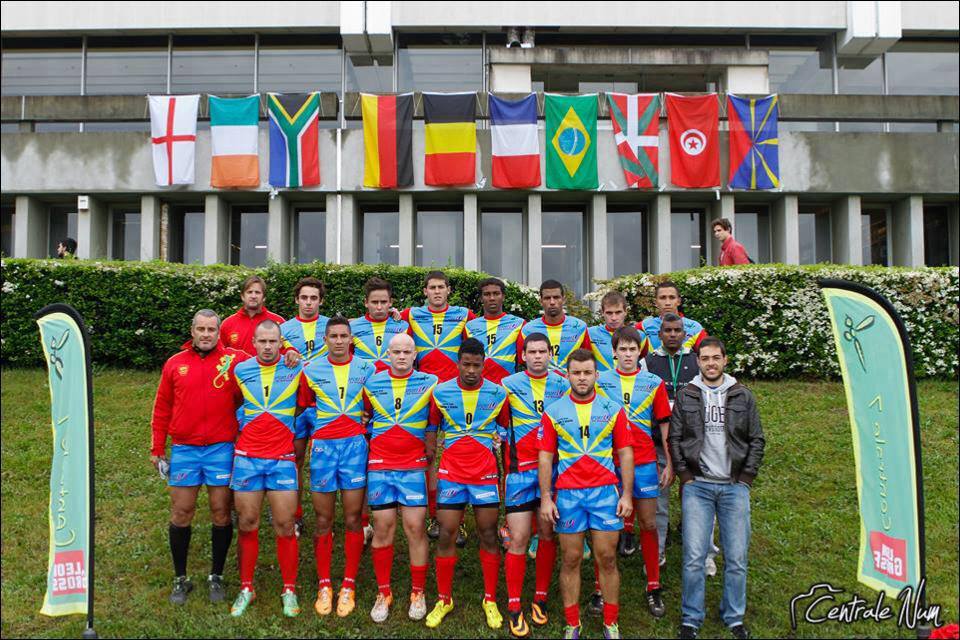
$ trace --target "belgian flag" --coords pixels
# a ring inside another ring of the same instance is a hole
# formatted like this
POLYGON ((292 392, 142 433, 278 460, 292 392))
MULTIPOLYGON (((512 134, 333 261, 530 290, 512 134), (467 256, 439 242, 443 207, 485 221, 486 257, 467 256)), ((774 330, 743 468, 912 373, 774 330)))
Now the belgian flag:
POLYGON ((365 157, 363 186, 367 187, 382 188, 404 187, 413 185, 412 151, 413 93, 396 95, 383 95, 361 94, 365 157))
POLYGON ((425 184, 443 186, 474 184, 476 179, 476 92, 463 93, 423 93, 425 128, 425 184))

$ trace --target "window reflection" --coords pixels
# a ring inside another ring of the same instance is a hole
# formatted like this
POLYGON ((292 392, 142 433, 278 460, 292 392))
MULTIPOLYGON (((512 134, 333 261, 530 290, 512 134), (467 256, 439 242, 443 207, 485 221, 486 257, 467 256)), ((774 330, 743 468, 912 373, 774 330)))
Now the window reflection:
POLYGON ((480 48, 463 48, 447 47, 441 48, 426 47, 422 48, 401 48, 398 52, 398 91, 465 91, 480 90, 482 86, 482 56, 480 48))
POLYGON ((27 50, 14 50, 4 49, 2 53, 2 71, 0 85, 2 89, 2 95, 79 95, 81 86, 82 53, 79 47, 75 49, 27 50))
POLYGON ((205 214, 202 205, 192 205, 188 206, 171 207, 168 225, 169 249, 168 253, 170 261, 188 264, 201 264, 203 259, 204 222, 205 214))
POLYGON ((944 206, 925 206, 923 211, 924 261, 927 266, 949 266, 950 260, 949 241, 950 237, 948 208, 944 206))
POLYGON ((116 260, 140 260, 141 215, 139 211, 124 209, 113 210, 112 237, 112 258, 116 260))
POLYGON ((646 251, 644 227, 643 222, 645 213, 641 210, 634 211, 607 211, 607 238, 608 276, 613 277, 628 274, 640 273, 646 271, 646 251))
POLYGON ((765 263, 770 262, 771 254, 770 218, 769 209, 765 206, 738 207, 735 209, 734 236, 745 248, 749 257, 758 263, 765 263))
POLYGON ((889 265, 888 244, 888 210, 884 208, 864 208, 861 213, 862 260, 864 265, 889 265))
POLYGON ((362 215, 362 245, 361 258, 363 263, 374 264, 381 263, 399 265, 399 213, 395 208, 385 210, 366 210, 362 215))
POLYGON ((317 260, 324 261, 326 252, 326 215, 324 211, 301 209, 296 212, 296 253, 295 258, 298 263, 307 263, 317 260))
POLYGON ((585 288, 585 256, 583 222, 584 215, 582 208, 575 210, 558 210, 542 212, 541 230, 542 268, 543 279, 556 279, 571 289, 576 296, 582 296, 585 288))
POLYGON ((415 264, 421 266, 434 266, 438 267, 453 266, 463 267, 463 211, 421 210, 417 212, 415 264))
POLYGON ((267 246, 268 213, 257 206, 252 208, 234 208, 231 215, 231 227, 230 256, 231 264, 258 267, 266 264, 267 246))
POLYGON ((523 213, 519 210, 484 210, 481 215, 481 268, 484 272, 518 282, 525 281, 524 262, 525 249, 523 229, 523 213))
POLYGON ((699 267, 706 262, 706 238, 702 223, 703 209, 674 209, 671 214, 671 251, 672 271, 682 270, 699 267))
POLYGON ((812 264, 832 261, 832 243, 831 214, 829 206, 801 208, 798 215, 799 235, 799 264, 812 264))

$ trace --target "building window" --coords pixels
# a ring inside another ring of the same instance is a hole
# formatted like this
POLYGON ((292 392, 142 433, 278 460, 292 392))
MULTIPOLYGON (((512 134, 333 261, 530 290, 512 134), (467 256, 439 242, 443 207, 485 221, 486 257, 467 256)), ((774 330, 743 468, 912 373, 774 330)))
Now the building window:
POLYGON ((362 243, 361 258, 363 263, 372 264, 399 264, 399 212, 395 206, 388 208, 376 208, 366 209, 362 215, 362 243))
POLYGON ((644 226, 645 211, 641 208, 632 210, 607 211, 607 241, 608 275, 612 277, 645 272, 647 262, 644 226))
POLYGON ((326 253, 326 213, 322 210, 306 208, 295 210, 295 232, 296 242, 295 261, 299 263, 307 263, 315 261, 324 261, 326 253))
POLYGON ((947 206, 925 206, 923 210, 924 254, 926 266, 950 266, 950 249, 949 212, 947 206))
MULTIPOLYGON (((882 57, 878 56, 863 69, 841 67, 839 71, 839 94, 874 95, 883 94, 883 66, 882 57)), ((840 122, 840 132, 883 132, 883 124, 879 122, 840 122)))
POLYGON ((481 90, 483 81, 483 71, 481 47, 418 47, 416 48, 399 48, 398 53, 398 91, 464 91, 481 90))
POLYGON ((451 266, 462 267, 464 255, 463 234, 463 212, 459 211, 427 209, 417 211, 415 264, 419 266, 433 266, 440 267, 451 266))
POLYGON ((81 87, 82 52, 78 40, 75 48, 2 50, 2 95, 79 95, 81 87))
POLYGON ((300 93, 310 91, 335 92, 339 94, 341 90, 342 62, 342 51, 338 49, 291 45, 292 46, 268 45, 262 39, 259 50, 258 87, 261 92, 300 93))
POLYGON ((15 205, 3 205, 0 209, 0 255, 7 257, 12 257, 15 245, 15 205))
POLYGON ((764 205, 745 205, 735 207, 734 236, 745 248, 749 257, 756 263, 769 263, 771 258, 771 237, 769 208, 764 205))
MULTIPOLYGON (((207 93, 217 95, 233 93, 251 93, 254 87, 254 45, 252 36, 220 38, 224 46, 200 46, 195 37, 174 38, 172 65, 172 92, 177 94, 190 93, 207 93)), ((204 41, 211 40, 205 37, 204 41)))
POLYGON ((351 57, 347 55, 346 70, 346 76, 347 92, 371 92, 380 93, 393 91, 393 64, 382 65, 375 59, 371 65, 355 65, 351 57))
POLYGON ((168 49, 165 43, 162 47, 140 48, 90 48, 87 53, 86 82, 86 94, 91 95, 133 95, 166 93, 168 49))
POLYGON ((818 50, 804 49, 787 49, 777 50, 769 50, 768 74, 770 93, 833 94, 832 71, 831 66, 823 67, 821 63, 821 54, 818 50))
POLYGON ((268 214, 261 205, 251 207, 234 207, 231 213, 230 252, 230 264, 257 267, 265 265, 267 256, 268 214))
POLYGON ((681 209, 673 209, 671 215, 671 270, 676 271, 700 267, 706 263, 706 238, 703 223, 704 213, 702 209, 696 208, 685 208, 681 209))
POLYGON ((127 209, 117 209, 112 212, 112 258, 116 260, 140 260, 141 215, 139 211, 127 209))
POLYGON ((885 54, 888 93, 896 95, 960 95, 960 56, 955 48, 951 51, 902 51, 899 45, 894 45, 894 49, 885 54))
POLYGON ((813 206, 812 207, 800 208, 798 216, 799 233, 799 264, 813 264, 832 261, 832 243, 831 212, 828 206, 813 206))
POLYGON ((585 289, 585 275, 584 214, 583 209, 553 209, 542 212, 541 229, 541 253, 543 278, 558 280, 573 291, 576 296, 582 296, 585 289))
POLYGON ((52 258, 57 256, 57 248, 60 241, 67 237, 77 240, 77 232, 78 214, 74 205, 58 205, 50 207, 49 212, 49 222, 48 245, 49 254, 52 258))
POLYGON ((481 212, 481 268, 484 272, 518 282, 525 282, 524 258, 526 254, 525 247, 522 210, 517 209, 489 209, 481 212))
POLYGON ((187 264, 199 264, 203 263, 204 227, 205 213, 202 204, 189 206, 171 207, 168 221, 168 257, 171 262, 179 262, 187 264))
POLYGON ((889 210, 885 208, 862 208, 861 216, 862 261, 864 265, 876 265, 889 266, 889 261, 888 231, 889 227, 889 210))

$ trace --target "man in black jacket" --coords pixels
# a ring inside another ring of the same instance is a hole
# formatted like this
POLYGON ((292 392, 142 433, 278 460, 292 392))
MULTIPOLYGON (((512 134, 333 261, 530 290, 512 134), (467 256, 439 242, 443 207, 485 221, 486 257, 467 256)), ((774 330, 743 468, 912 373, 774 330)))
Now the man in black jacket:
POLYGON ((707 338, 701 343, 698 360, 701 373, 677 394, 673 409, 668 442, 675 471, 683 486, 683 553, 681 638, 695 638, 704 619, 705 573, 704 567, 715 516, 719 524, 724 558, 724 586, 720 608, 721 617, 735 638, 748 637, 743 621, 746 605, 747 554, 750 535, 750 489, 761 465, 765 443, 754 397, 751 392, 724 371, 727 361, 724 344, 716 338, 707 338))

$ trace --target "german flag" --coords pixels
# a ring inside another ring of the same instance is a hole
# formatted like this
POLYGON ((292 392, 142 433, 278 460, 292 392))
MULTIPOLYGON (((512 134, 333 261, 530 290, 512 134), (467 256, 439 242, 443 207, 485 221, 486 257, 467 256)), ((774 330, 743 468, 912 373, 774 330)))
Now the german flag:
POLYGON ((412 151, 413 93, 396 95, 383 95, 361 94, 365 157, 363 186, 375 188, 390 188, 411 186, 413 182, 412 151))
POLYGON ((463 93, 423 93, 425 128, 425 184, 443 186, 473 184, 476 179, 475 165, 476 161, 476 92, 463 93))

